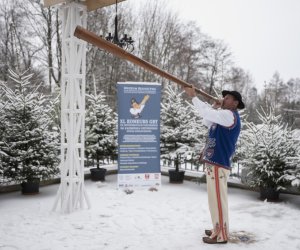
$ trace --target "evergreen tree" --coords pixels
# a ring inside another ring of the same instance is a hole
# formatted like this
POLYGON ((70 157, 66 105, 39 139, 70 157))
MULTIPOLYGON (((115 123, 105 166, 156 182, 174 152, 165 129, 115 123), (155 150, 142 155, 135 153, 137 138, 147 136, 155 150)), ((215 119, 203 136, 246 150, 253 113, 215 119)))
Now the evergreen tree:
POLYGON ((86 121, 85 130, 86 156, 91 159, 97 161, 97 168, 99 165, 100 159, 109 156, 116 154, 117 143, 116 140, 116 116, 111 107, 107 104, 105 96, 103 92, 93 95, 87 95, 87 104, 86 121))
MULTIPOLYGON (((288 170, 286 174, 285 173, 284 178, 290 182, 292 186, 297 187, 299 188, 300 186, 300 164, 298 164, 295 168, 288 170)), ((300 161, 299 158, 298 161, 300 161)))
POLYGON ((251 176, 251 185, 253 186, 267 188, 272 188, 277 190, 284 189, 288 183, 288 179, 285 177, 287 173, 296 167, 299 163, 299 159, 298 155, 299 151, 299 143, 295 139, 291 130, 282 120, 280 115, 276 116, 275 113, 274 108, 270 108, 268 112, 262 109, 262 112, 258 112, 258 114, 261 124, 247 123, 246 125, 247 129, 244 133, 245 141, 247 152, 245 156, 246 167, 250 169, 249 173, 251 176))
MULTIPOLYGON (((1 92, 1 88, 0 91, 0 131, 3 131, 4 127, 4 114, 3 110, 5 105, 2 90, 1 92)), ((1 149, 1 148, 4 144, 3 140, 3 136, 1 132, 0 135, 0 184, 3 180, 3 167, 2 160, 1 160, 3 156, 7 156, 6 155, 1 149)))
POLYGON ((297 152, 296 157, 294 157, 293 161, 297 162, 297 163, 293 168, 289 169, 284 177, 286 179, 291 182, 291 185, 295 187, 300 187, 300 131, 298 130, 294 130, 293 132, 293 136, 295 140, 295 144, 297 144, 298 154, 297 152))
MULTIPOLYGON (((245 116, 244 110, 240 110, 239 113, 241 121, 241 125, 242 125, 238 140, 235 147, 235 151, 233 155, 231 160, 233 164, 232 165, 232 170, 237 167, 237 169, 235 169, 237 172, 238 175, 240 172, 240 168, 244 165, 245 159, 245 157, 248 152, 248 146, 246 142, 247 142, 246 129, 244 129, 244 124, 246 123, 245 119, 246 115, 245 116)), ((232 176, 236 175, 235 173, 231 173, 232 176)))
POLYGON ((26 75, 26 72, 22 74, 16 74, 10 70, 10 77, 16 85, 12 88, 2 85, 6 100, 6 104, 3 108, 0 130, 1 138, 0 150, 5 153, 1 158, 1 163, 3 167, 4 177, 9 181, 13 181, 20 182, 36 178, 44 179, 58 173, 58 150, 57 133, 51 131, 51 125, 52 121, 48 115, 51 108, 47 102, 46 96, 38 92, 38 88, 32 89, 30 80, 33 74, 26 75))
POLYGON ((161 105, 161 157, 167 159, 175 160, 176 169, 178 170, 178 164, 181 158, 185 159, 194 158, 199 155, 201 149, 204 145, 204 134, 206 133, 207 129, 203 127, 201 120, 193 108, 193 106, 188 104, 182 97, 183 92, 179 92, 177 87, 175 86, 168 85, 165 90, 164 100, 161 105))

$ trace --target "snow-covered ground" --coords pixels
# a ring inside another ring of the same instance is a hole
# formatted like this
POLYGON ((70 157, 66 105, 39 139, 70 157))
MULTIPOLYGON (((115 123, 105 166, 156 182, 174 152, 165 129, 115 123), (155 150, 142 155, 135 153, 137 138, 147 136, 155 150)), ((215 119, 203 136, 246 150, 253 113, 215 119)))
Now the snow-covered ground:
POLYGON ((17 192, 0 195, 0 250, 18 249, 27 250, 58 250, 62 249, 81 250, 119 250, 123 249, 134 250, 188 250, 211 249, 256 249, 289 250, 300 249, 300 196, 281 195, 282 201, 277 203, 269 203, 258 200, 258 193, 237 189, 229 189, 230 242, 226 245, 207 245, 202 242, 203 230, 210 228, 210 216, 208 211, 206 189, 206 185, 187 181, 182 184, 168 184, 168 177, 163 177, 163 185, 158 191, 136 190, 130 195, 121 190, 117 190, 116 175, 106 176, 106 182, 101 183, 86 181, 86 188, 92 204, 92 208, 77 211, 71 214, 63 214, 51 211, 56 195, 58 184, 40 188, 40 195, 24 196, 17 192))

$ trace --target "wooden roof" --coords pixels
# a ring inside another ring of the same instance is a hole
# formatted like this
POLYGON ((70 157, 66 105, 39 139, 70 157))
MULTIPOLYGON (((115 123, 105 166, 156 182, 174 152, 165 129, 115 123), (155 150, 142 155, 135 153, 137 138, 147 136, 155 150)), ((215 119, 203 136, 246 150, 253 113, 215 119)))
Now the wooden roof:
MULTIPOLYGON (((116 3, 116 0, 82 0, 78 2, 80 3, 87 6, 87 11, 91 11, 107 6, 112 5, 116 3)), ((44 0, 44 6, 47 7, 53 6, 58 4, 72 2, 69 0, 44 0)), ((118 0, 118 3, 124 1, 126 0, 118 0)))

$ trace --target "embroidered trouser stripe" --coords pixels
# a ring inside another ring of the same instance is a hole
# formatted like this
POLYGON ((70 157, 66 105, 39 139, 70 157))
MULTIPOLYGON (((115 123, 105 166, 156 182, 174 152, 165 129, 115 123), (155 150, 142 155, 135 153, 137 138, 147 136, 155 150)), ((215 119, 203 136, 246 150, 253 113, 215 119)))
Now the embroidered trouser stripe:
POLYGON ((227 240, 227 236, 225 234, 224 229, 223 216, 222 205, 220 195, 219 175, 219 171, 218 167, 216 167, 214 168, 215 176, 215 184, 216 190, 215 188, 217 198, 217 202, 219 217, 219 223, 220 227, 219 230, 221 231, 223 239, 226 240, 227 240))
POLYGON ((211 165, 206 163, 206 171, 207 187, 209 207, 213 226, 213 231, 212 238, 217 237, 218 241, 223 241, 228 240, 228 214, 227 183, 227 179, 230 172, 229 170, 217 166, 211 165))

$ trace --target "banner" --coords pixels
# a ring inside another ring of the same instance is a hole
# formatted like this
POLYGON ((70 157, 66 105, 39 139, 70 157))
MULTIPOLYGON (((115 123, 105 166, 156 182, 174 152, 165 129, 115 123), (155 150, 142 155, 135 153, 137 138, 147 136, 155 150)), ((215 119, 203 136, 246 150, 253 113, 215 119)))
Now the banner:
POLYGON ((135 187, 156 187, 161 185, 160 152, 160 107, 161 85, 157 83, 131 82, 117 83, 118 109, 118 188, 135 187))

